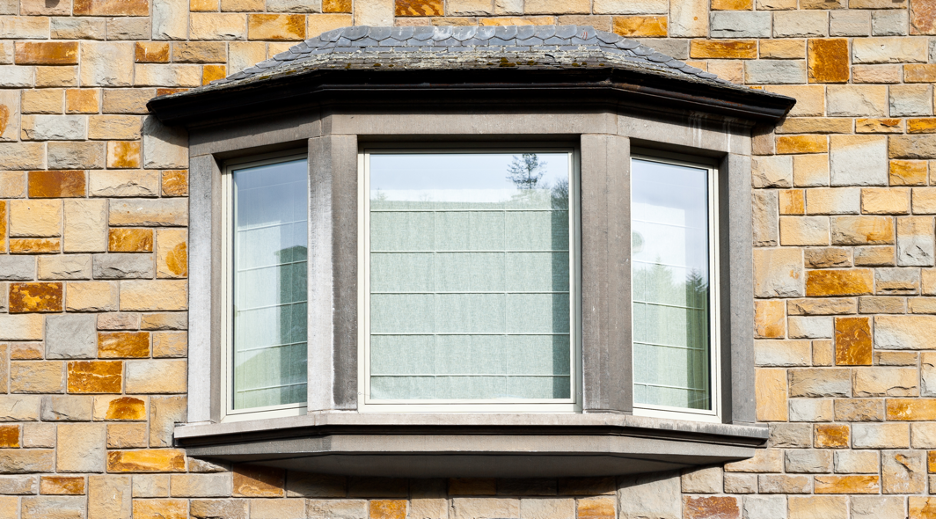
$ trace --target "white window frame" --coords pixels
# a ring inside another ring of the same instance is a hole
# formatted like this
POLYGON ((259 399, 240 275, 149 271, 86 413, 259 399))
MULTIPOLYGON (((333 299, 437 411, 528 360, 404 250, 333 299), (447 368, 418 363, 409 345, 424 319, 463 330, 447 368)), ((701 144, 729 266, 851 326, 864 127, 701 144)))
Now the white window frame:
MULTIPOLYGON (((225 162, 221 178, 222 194, 222 263, 221 270, 223 283, 222 304, 223 314, 221 332, 221 342, 223 349, 220 383, 222 391, 221 421, 225 422, 305 415, 307 411, 307 401, 283 405, 237 409, 233 409, 234 376, 233 372, 234 338, 233 330, 234 326, 234 237, 233 233, 234 221, 235 194, 233 178, 233 170, 301 160, 306 160, 308 165, 308 152, 304 150, 292 150, 281 152, 252 156, 225 162)), ((307 192, 306 196, 307 212, 307 238, 308 236, 310 200, 307 192)), ((312 288, 308 285, 307 292, 312 288)))
POLYGON ((565 413, 580 413, 582 409, 581 255, 580 232, 581 217, 580 208, 580 155, 576 147, 529 145, 521 143, 510 144, 414 146, 405 144, 389 146, 361 146, 358 155, 358 309, 358 412, 460 412, 507 413, 514 412, 565 413), (566 399, 519 399, 505 402, 490 400, 451 399, 421 400, 373 400, 369 398, 370 376, 370 244, 369 238, 370 206, 370 154, 467 153, 568 153, 569 191, 570 318, 571 328, 570 341, 571 358, 570 371, 571 397, 566 399))
MULTIPOLYGON (((629 171, 633 171, 633 160, 639 160, 677 166, 682 166, 706 170, 708 174, 708 206, 709 280, 709 314, 710 326, 709 349, 709 388, 712 406, 710 410, 703 410, 679 407, 633 403, 633 415, 662 418, 685 419, 708 422, 722 423, 721 366, 722 355, 721 342, 721 324, 719 260, 719 243, 718 195, 719 179, 717 166, 715 162, 696 157, 641 149, 634 149, 630 155, 631 167, 629 171)), ((630 214, 632 219, 633 199, 633 190, 631 190, 630 214)), ((630 299, 633 303, 633 284, 631 284, 630 299)), ((632 310, 631 325, 633 331, 634 314, 632 310)), ((628 182, 633 183, 633 178, 631 174, 628 182)), ((633 339, 630 347, 633 354, 633 339)), ((633 262, 630 269, 633 273, 633 262)), ((635 383, 630 381, 632 388, 635 383)))

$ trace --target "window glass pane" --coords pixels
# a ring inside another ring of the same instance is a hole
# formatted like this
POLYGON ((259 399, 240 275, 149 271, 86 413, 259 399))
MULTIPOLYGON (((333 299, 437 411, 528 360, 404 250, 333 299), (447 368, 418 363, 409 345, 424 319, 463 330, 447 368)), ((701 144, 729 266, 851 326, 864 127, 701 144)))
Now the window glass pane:
POLYGON ((709 410, 711 406, 710 374, 709 251, 709 170, 634 159, 632 163, 632 234, 633 278, 632 282, 634 363, 634 401, 638 404, 709 410))
POLYGON ((370 155, 370 397, 374 399, 464 399, 472 400, 565 399, 571 397, 569 186, 569 155, 565 153, 405 153, 370 155))
POLYGON ((233 266, 234 275, 233 380, 233 408, 238 409, 274 406, 306 402, 307 343, 307 219, 308 177, 306 159, 233 170, 234 195, 233 266))

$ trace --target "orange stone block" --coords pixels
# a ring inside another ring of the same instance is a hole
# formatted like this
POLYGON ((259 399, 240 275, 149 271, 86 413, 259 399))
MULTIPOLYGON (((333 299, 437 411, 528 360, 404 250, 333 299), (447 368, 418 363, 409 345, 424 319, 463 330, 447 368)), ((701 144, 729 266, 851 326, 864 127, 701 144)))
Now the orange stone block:
POLYGON ((156 97, 161 96, 174 94, 184 92, 190 89, 182 88, 156 88, 156 97))
POLYGON ((615 501, 613 497, 594 497, 592 498, 581 498, 577 500, 576 507, 576 517, 579 519, 612 519, 616 518, 615 505, 615 501))
POLYGON ((907 132, 913 134, 925 134, 936 133, 936 118, 913 118, 907 120, 907 132))
POLYGON ((828 153, 828 140, 826 136, 822 135, 785 135, 776 137, 776 148, 778 154, 795 154, 824 153, 828 153))
POLYGON ((909 519, 932 519, 936 518, 936 497, 910 496, 909 499, 909 519))
POLYGON ((703 40, 700 39, 691 41, 690 52, 690 57, 698 59, 717 59, 721 58, 734 59, 753 59, 757 58, 757 44, 756 40, 703 40))
POLYGON ((107 164, 108 168, 139 168, 141 161, 141 143, 137 141, 109 141, 107 144, 107 164))
POLYGON ((154 234, 153 229, 147 228, 112 228, 109 230, 108 251, 113 252, 153 252, 153 240, 154 234))
POLYGON ((810 39, 807 46, 808 68, 808 82, 813 83, 847 83, 849 79, 850 63, 847 39, 841 38, 837 39, 810 39))
POLYGON ((876 475, 858 475, 854 476, 815 476, 815 494, 877 494, 880 490, 880 477, 876 475))
POLYGON ((202 77, 202 85, 206 85, 213 81, 223 79, 226 77, 226 69, 225 65, 204 65, 202 77))
POLYGON ((78 65, 78 42, 17 42, 15 45, 15 63, 19 65, 78 65))
POLYGON ((73 15, 108 16, 149 16, 150 10, 150 4, 149 0, 74 0, 73 15))
POLYGON ((15 448, 20 447, 19 439, 20 433, 20 425, 6 425, 4 426, 0 426, 0 448, 15 448))
POLYGON ((910 4, 910 35, 926 34, 931 35, 936 34, 936 1, 932 0, 913 0, 910 4))
POLYGON ((889 167, 890 185, 927 185, 927 161, 901 160, 891 160, 889 167))
POLYGON ((60 252, 61 248, 59 239, 51 239, 42 238, 38 239, 10 239, 10 253, 17 254, 29 254, 56 253, 60 252))
POLYGON ((107 462, 107 472, 134 472, 138 473, 155 472, 185 472, 185 459, 184 454, 181 450, 171 449, 149 449, 145 450, 123 451, 113 451, 108 453, 107 462))
POLYGON ((711 0, 711 10, 751 10, 753 7, 753 0, 711 0))
POLYGON ((166 170, 162 172, 162 196, 186 196, 188 193, 188 170, 166 170))
POLYGON ((849 270, 813 270, 807 271, 806 284, 806 295, 810 297, 821 296, 850 296, 868 294, 873 293, 873 275, 870 269, 851 269, 849 270))
POLYGON ((0 201, 0 254, 5 253, 7 245, 7 201, 0 201))
POLYGON ((928 456, 927 460, 928 464, 928 473, 936 473, 936 451, 928 451, 928 456))
POLYGON ((780 190, 778 194, 779 202, 779 213, 782 215, 804 215, 805 213, 804 190, 790 189, 792 190, 780 190))
POLYGON ((322 13, 352 13, 352 0, 323 0, 322 5, 322 13))
POLYGON ((84 477, 41 476, 40 485, 40 493, 51 495, 83 495, 85 491, 85 481, 84 477))
POLYGON ((736 519, 741 517, 737 498, 730 496, 688 496, 683 498, 683 516, 690 519, 703 518, 736 519))
POLYGON ((100 332, 98 335, 98 358, 142 358, 149 357, 150 347, 150 332, 100 332))
POLYGON ((69 89, 65 91, 66 109, 66 113, 73 114, 85 114, 98 113, 100 104, 100 91, 95 89, 69 89))
POLYGON ((120 393, 122 389, 122 371, 123 363, 119 361, 73 361, 68 363, 67 370, 67 393, 120 393))
POLYGON ((170 50, 170 44, 166 42, 136 42, 135 47, 135 62, 140 63, 164 63, 169 62, 170 50))
POLYGON ((284 492, 285 472, 281 469, 247 465, 235 465, 233 471, 233 496, 240 497, 282 497, 284 492))
POLYGON ((860 118, 856 120, 856 133, 902 133, 902 120, 894 118, 880 119, 860 118))
POLYGON ((849 448, 849 439, 850 427, 846 424, 820 424, 815 426, 815 448, 849 448))
POLYGON ((31 171, 28 175, 28 197, 33 198, 49 198, 82 197, 86 196, 86 179, 84 171, 78 170, 57 170, 55 171, 31 171))
POLYGON ((249 14, 248 19, 248 40, 264 40, 287 41, 301 40, 305 39, 306 21, 304 15, 273 14, 249 14))
POLYGON ((932 399, 915 398, 913 399, 888 399, 886 402, 886 416, 887 420, 909 421, 931 421, 936 420, 936 399, 932 399))
POLYGON ((142 399, 131 397, 122 397, 113 400, 108 404, 108 408, 105 414, 105 420, 146 420, 146 410, 145 403, 142 399))
POLYGON ((870 318, 865 317, 853 318, 842 318, 835 318, 835 365, 871 365, 873 360, 872 341, 870 326, 870 318))
POLYGON ((395 0, 395 16, 444 16, 443 0, 395 0))
POLYGON ((613 24, 612 28, 614 33, 626 37, 666 37, 668 33, 668 19, 664 16, 617 16, 612 19, 613 24))
POLYGON ((402 519, 406 518, 407 508, 407 500, 371 500, 369 503, 369 518, 374 519, 402 519))
POLYGON ((936 64, 904 64, 904 83, 931 83, 936 82, 936 64))
POLYGON ((188 500, 182 499, 133 499, 132 503, 133 519, 183 519, 188 518, 188 500))
POLYGON ((61 312, 63 308, 63 284, 59 282, 46 283, 42 282, 30 282, 26 283, 11 283, 9 287, 9 313, 48 312, 61 312))
POLYGON ((25 360, 34 359, 42 359, 44 356, 44 348, 42 343, 15 343, 11 345, 10 352, 10 358, 13 359, 25 360))

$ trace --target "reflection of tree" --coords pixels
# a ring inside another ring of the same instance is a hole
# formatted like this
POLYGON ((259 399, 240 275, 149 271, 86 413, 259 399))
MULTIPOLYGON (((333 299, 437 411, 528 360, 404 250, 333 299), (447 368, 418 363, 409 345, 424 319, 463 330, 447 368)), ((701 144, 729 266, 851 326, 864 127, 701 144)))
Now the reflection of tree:
POLYGON ((544 174, 544 169, 546 165, 545 161, 541 162, 537 154, 533 153, 524 153, 520 157, 514 156, 511 165, 507 167, 509 173, 508 177, 515 185, 519 189, 524 189, 547 188, 547 185, 538 185, 544 174))
MULTIPOLYGON (((685 396, 689 408, 704 409, 709 407, 710 398, 709 391, 709 285, 705 277, 696 269, 689 270, 684 281, 678 281, 670 268, 664 265, 657 259, 655 263, 645 264, 643 268, 634 269, 635 300, 642 302, 644 312, 640 314, 642 323, 637 324, 636 329, 649 337, 634 337, 636 343, 662 344, 687 347, 684 353, 687 370, 686 380, 679 385, 694 389, 685 396), (673 326, 678 327, 683 323, 684 330, 673 330, 673 326)), ((650 362, 651 370, 660 371, 656 376, 645 374, 651 378, 646 382, 663 381, 668 371, 667 366, 672 366, 676 349, 658 346, 650 346, 660 357, 650 362)))

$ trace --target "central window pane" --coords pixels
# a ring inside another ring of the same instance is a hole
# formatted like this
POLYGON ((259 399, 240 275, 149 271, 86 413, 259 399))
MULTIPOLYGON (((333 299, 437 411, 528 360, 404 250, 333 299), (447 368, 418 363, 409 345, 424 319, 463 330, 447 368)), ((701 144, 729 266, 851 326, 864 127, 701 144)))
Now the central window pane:
POLYGON ((570 263, 570 153, 497 153, 370 153, 368 182, 369 298, 369 398, 375 400, 545 400, 572 398, 572 368, 570 263))

